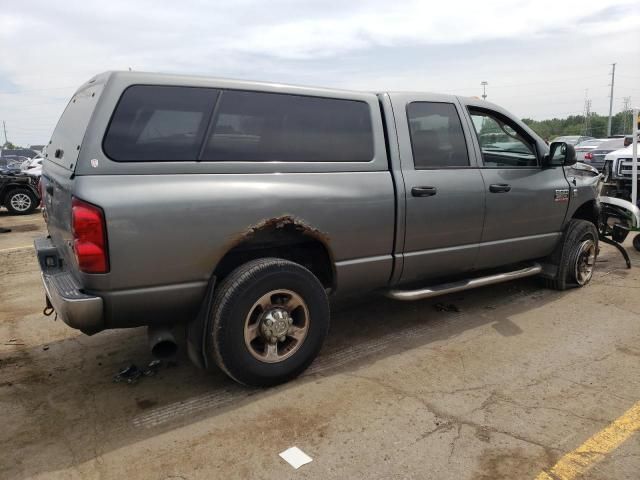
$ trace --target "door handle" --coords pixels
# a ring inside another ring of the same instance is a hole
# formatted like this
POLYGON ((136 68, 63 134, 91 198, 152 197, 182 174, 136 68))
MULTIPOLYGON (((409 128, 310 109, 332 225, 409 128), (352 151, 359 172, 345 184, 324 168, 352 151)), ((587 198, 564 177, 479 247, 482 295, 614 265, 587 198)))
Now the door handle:
POLYGON ((503 193, 508 192, 511 190, 511 186, 507 184, 491 184, 489 190, 493 193, 503 193))
POLYGON ((437 191, 437 188, 432 186, 420 186, 418 187, 412 187, 411 192, 412 196, 417 197, 427 197, 431 196, 436 195, 437 191))

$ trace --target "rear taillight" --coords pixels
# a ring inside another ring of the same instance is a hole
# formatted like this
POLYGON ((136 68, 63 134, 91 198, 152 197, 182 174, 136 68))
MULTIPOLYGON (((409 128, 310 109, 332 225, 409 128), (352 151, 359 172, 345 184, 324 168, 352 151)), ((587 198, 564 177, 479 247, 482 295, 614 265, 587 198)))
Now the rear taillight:
POLYGON ((593 154, 590 152, 589 152, 585 154, 584 159, 587 160, 592 160, 593 158, 593 154))
POLYGON ((74 251, 80 270, 87 273, 107 273, 109 269, 106 234, 106 229, 103 210, 98 207, 75 198, 72 199, 72 231, 74 239, 74 251))

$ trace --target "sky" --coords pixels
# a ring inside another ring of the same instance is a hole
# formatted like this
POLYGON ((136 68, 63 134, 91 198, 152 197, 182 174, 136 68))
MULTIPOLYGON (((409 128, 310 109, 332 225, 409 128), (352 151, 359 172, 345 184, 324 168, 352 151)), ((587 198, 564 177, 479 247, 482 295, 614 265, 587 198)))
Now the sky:
MULTIPOLYGON (((636 0, 485 0, 479 1, 347 0, 241 0, 225 1, 203 0, 80 0, 3 0, 0 12, 0 120, 5 120, 8 140, 19 145, 48 143, 56 122, 76 88, 97 73, 107 70, 132 70, 189 74, 363 90, 386 91, 402 90, 436 92, 472 96, 482 95, 481 81, 487 81, 487 99, 522 117, 542 119, 583 113, 586 98, 590 98, 592 112, 608 114, 611 64, 616 62, 613 113, 622 110, 624 97, 631 97, 631 105, 640 106, 640 2, 636 0)), ((0 145, 5 140, 0 130, 0 145)))

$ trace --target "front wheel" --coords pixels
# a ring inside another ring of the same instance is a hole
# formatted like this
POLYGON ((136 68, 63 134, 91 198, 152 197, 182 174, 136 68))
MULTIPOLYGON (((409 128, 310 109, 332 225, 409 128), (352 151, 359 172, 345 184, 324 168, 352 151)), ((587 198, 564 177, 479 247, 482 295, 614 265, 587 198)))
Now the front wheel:
POLYGON ((552 255, 551 262, 557 266, 557 272, 554 278, 547 282, 550 287, 559 290, 565 290, 572 287, 583 287, 591 281, 599 249, 598 244, 598 231, 594 224, 585 220, 572 219, 567 226, 561 241, 552 255))
POLYGON ((636 234, 632 241, 634 248, 638 251, 640 251, 640 234, 636 234))
POLYGON ((207 356, 232 378, 242 384, 256 386, 270 386, 285 382, 297 376, 306 369, 317 355, 327 334, 329 323, 329 306, 326 292, 322 284, 310 271, 296 263, 276 258, 265 258, 251 261, 237 268, 215 289, 212 313, 207 333, 207 356))
POLYGON ((10 212, 16 215, 31 214, 37 207, 38 202, 36 196, 31 191, 21 188, 10 191, 5 200, 5 206, 10 212))

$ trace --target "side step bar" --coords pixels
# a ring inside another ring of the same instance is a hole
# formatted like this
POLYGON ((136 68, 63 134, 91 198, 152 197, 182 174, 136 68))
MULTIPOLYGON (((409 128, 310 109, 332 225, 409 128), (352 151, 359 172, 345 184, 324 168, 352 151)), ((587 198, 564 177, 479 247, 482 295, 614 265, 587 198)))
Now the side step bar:
POLYGON ((520 278, 536 275, 542 272, 542 266, 536 263, 528 267, 518 270, 510 272, 502 273, 455 282, 447 283, 416 290, 403 290, 393 289, 385 292, 385 296, 396 300, 407 301, 411 301, 424 299, 456 292, 504 282, 520 278))

